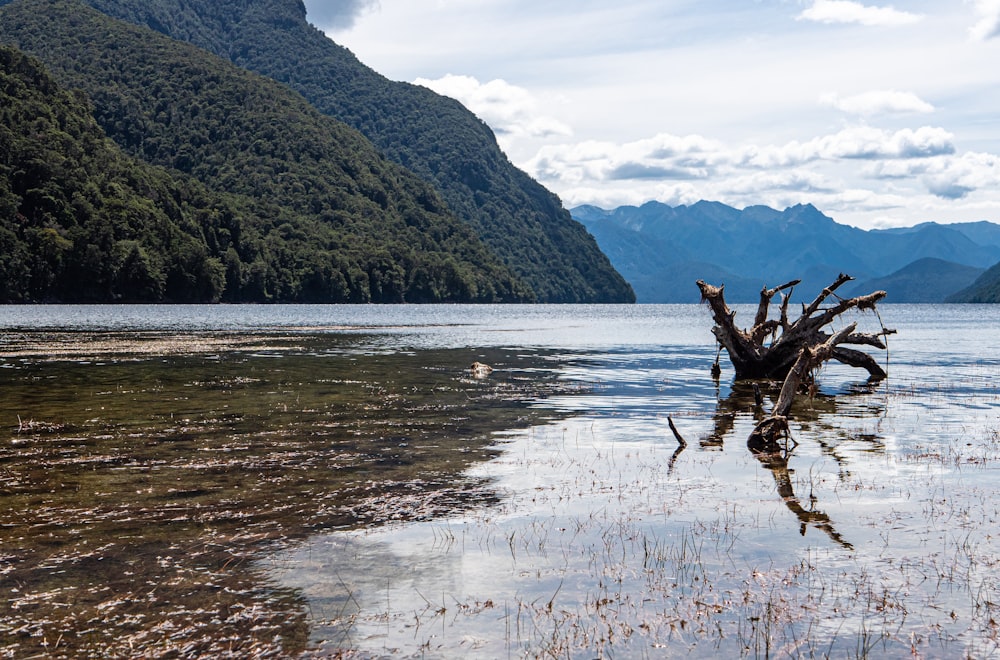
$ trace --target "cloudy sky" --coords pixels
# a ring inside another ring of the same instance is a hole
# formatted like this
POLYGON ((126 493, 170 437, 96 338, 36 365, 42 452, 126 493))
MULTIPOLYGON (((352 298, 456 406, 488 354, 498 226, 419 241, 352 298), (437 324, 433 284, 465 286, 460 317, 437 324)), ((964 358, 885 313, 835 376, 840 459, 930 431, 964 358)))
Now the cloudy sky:
POLYGON ((886 5, 878 0, 475 0, 305 0, 310 21, 386 77, 424 85, 461 101, 493 128, 509 159, 561 196, 567 208, 586 203, 608 208, 654 200, 676 205, 709 198, 740 208, 758 203, 780 208, 809 201, 838 221, 867 228, 984 219, 1000 222, 1000 0, 900 1, 886 5))

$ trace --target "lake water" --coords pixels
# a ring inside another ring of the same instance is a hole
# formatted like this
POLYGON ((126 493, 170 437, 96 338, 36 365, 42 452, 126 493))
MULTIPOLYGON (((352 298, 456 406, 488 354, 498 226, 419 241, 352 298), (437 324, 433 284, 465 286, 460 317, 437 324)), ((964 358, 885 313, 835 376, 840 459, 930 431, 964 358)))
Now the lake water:
MULTIPOLYGON (((870 385, 865 373, 834 364, 823 367, 818 394, 797 400, 792 412, 795 447, 782 456, 749 453, 745 441, 759 416, 749 387, 735 383, 724 355, 719 383, 709 375, 716 352, 708 309, 695 305, 633 306, 39 306, 2 308, 0 327, 0 494, 6 505, 0 517, 0 653, 191 655, 335 655, 349 650, 362 657, 636 657, 689 656, 986 657, 999 652, 1000 556, 1000 307, 882 305, 880 321, 897 330, 883 356, 890 378, 870 385), (495 367, 488 379, 472 379, 467 366, 476 359, 495 367), (668 415, 688 442, 681 451, 668 426, 668 415)), ((870 313, 858 317, 869 331, 881 327, 870 313)), ((739 306, 737 321, 749 322, 754 309, 739 306)))

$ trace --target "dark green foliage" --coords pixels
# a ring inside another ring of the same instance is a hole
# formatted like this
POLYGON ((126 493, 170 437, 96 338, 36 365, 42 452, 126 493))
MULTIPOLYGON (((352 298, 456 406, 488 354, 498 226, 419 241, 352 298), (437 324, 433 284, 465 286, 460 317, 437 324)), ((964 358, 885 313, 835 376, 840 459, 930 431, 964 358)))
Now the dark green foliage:
POLYGON ((971 285, 949 297, 945 302, 958 303, 1000 303, 1000 262, 989 268, 976 279, 971 285))
POLYGON ((453 216, 434 190, 410 172, 381 157, 363 135, 321 114, 288 88, 249 73, 193 47, 110 18, 71 0, 17 0, 0 9, 0 38, 42 59, 61 84, 85 92, 94 103, 91 109, 79 95, 73 121, 88 125, 87 142, 78 144, 58 120, 48 120, 41 136, 33 125, 47 116, 57 86, 39 70, 20 85, 38 97, 30 102, 14 95, 10 103, 16 115, 2 124, 25 138, 19 143, 17 171, 3 177, 11 191, 0 188, 0 212, 10 235, 0 233, 0 243, 12 242, 1 266, 12 269, 5 300, 80 299, 354 302, 503 302, 525 300, 531 295, 489 251, 469 227, 453 216), (86 166, 99 142, 133 178, 107 182, 91 180, 106 169, 100 161, 86 166), (90 118, 91 110, 106 134, 133 157, 158 167, 141 166, 114 151, 90 118), (63 288, 52 279, 53 270, 75 275, 63 288))
POLYGON ((390 81, 359 62, 347 49, 340 47, 307 23, 302 0, 88 0, 89 4, 109 14, 195 44, 292 87, 322 111, 358 129, 393 160, 433 183, 455 213, 471 225, 502 260, 532 288, 541 302, 633 302, 635 296, 584 228, 572 219, 555 196, 510 163, 499 148, 490 129, 456 101, 438 95, 425 88, 390 81))
POLYGON ((84 97, 60 90, 38 62, 13 49, 0 46, 0 302, 51 300, 78 301, 136 300, 217 301, 222 290, 214 273, 221 265, 207 254, 197 229, 171 219, 168 212, 183 220, 198 213, 189 203, 190 191, 163 170, 134 163, 105 137, 90 114, 92 109, 84 97), (157 198, 173 200, 168 209, 153 204, 148 200, 157 198))

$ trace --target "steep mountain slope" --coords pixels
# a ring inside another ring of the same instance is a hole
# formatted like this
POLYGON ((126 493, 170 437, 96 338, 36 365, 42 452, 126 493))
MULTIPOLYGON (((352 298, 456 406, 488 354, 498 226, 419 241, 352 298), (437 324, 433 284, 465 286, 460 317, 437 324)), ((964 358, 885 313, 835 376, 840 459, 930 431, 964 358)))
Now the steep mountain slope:
MULTIPOLYGON (((752 299, 757 296, 762 284, 757 278, 749 279, 736 275, 724 266, 703 260, 685 247, 687 236, 655 231, 644 231, 650 219, 643 214, 616 216, 596 207, 584 206, 573 209, 574 217, 584 223, 620 273, 631 283, 641 303, 694 303, 699 301, 700 293, 695 284, 696 279, 725 283, 727 294, 733 300, 752 299)), ((707 231, 711 231, 711 221, 703 217, 707 231)))
POLYGON ((559 199, 510 163, 497 145, 493 134, 487 126, 458 103, 419 86, 389 81, 363 64, 308 23, 302 0, 88 0, 89 4, 113 16, 149 27, 212 51, 243 66, 291 86, 322 111, 359 129, 391 159, 433 182, 451 208, 466 221, 543 302, 629 302, 635 299, 631 289, 602 253, 593 239, 561 206, 559 199))
POLYGON ((517 301, 532 295, 496 259, 467 225, 456 218, 428 184, 380 155, 363 135, 320 113, 287 87, 246 71, 190 45, 114 19, 72 0, 15 0, 0 8, 0 41, 10 42, 43 59, 60 82, 91 95, 98 121, 108 135, 133 156, 194 176, 210 189, 236 200, 248 220, 219 208, 204 235, 213 256, 226 264, 227 300, 262 300, 344 302, 517 301))
POLYGON ((928 257, 919 259, 899 270, 885 276, 853 284, 844 288, 844 295, 850 296, 863 295, 878 290, 888 291, 886 301, 892 303, 941 303, 954 293, 971 285, 985 270, 928 257))
POLYGON ((194 181, 176 179, 166 171, 131 160, 104 135, 91 114, 92 109, 86 99, 59 88, 39 62, 14 49, 0 46, 0 303, 53 300, 74 301, 216 301, 223 293, 225 271, 221 261, 210 256, 201 228, 220 208, 235 213, 223 199, 208 193, 194 181))
POLYGON ((962 303, 1000 303, 1000 263, 997 263, 983 273, 970 285, 964 289, 955 293, 947 298, 945 302, 962 303))
MULTIPOLYGON (((839 224, 810 205, 799 205, 780 211, 754 205, 741 211, 719 203, 702 201, 690 206, 671 207, 654 201, 639 207, 622 207, 609 211, 592 207, 581 207, 571 210, 575 217, 586 225, 623 275, 633 284, 640 302, 690 302, 694 280, 717 278, 726 284, 727 300, 754 302, 762 285, 773 286, 792 279, 803 279, 795 293, 798 299, 811 298, 843 271, 861 280, 885 276, 925 256, 976 268, 985 268, 1000 259, 1000 246, 977 244, 957 227, 930 223, 904 231, 870 232, 839 224)), ((979 234, 988 235, 988 227, 974 227, 979 234)))

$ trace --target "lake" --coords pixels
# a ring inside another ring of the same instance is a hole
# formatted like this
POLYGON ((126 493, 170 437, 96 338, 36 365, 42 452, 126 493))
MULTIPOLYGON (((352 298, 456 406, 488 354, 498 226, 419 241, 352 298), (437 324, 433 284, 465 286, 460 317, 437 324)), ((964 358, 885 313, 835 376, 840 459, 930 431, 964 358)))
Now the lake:
MULTIPOLYGON (((0 590, 0 655, 462 657, 986 657, 1000 653, 1000 492, 1000 306, 881 305, 880 321, 898 331, 879 355, 889 379, 868 384, 865 372, 834 364, 821 369, 818 392, 794 403, 791 430, 796 445, 780 455, 752 454, 745 441, 761 413, 747 384, 735 383, 724 354, 719 382, 709 372, 717 352, 708 308, 693 305, 562 306, 8 306, 0 314, 0 590), (476 360, 494 367, 488 378, 474 378, 467 367, 476 360), (688 442, 682 449, 668 427, 668 415, 688 442)), ((873 332, 881 322, 869 313, 854 317, 873 332)), ((753 307, 736 306, 741 326, 752 321, 753 307)))

